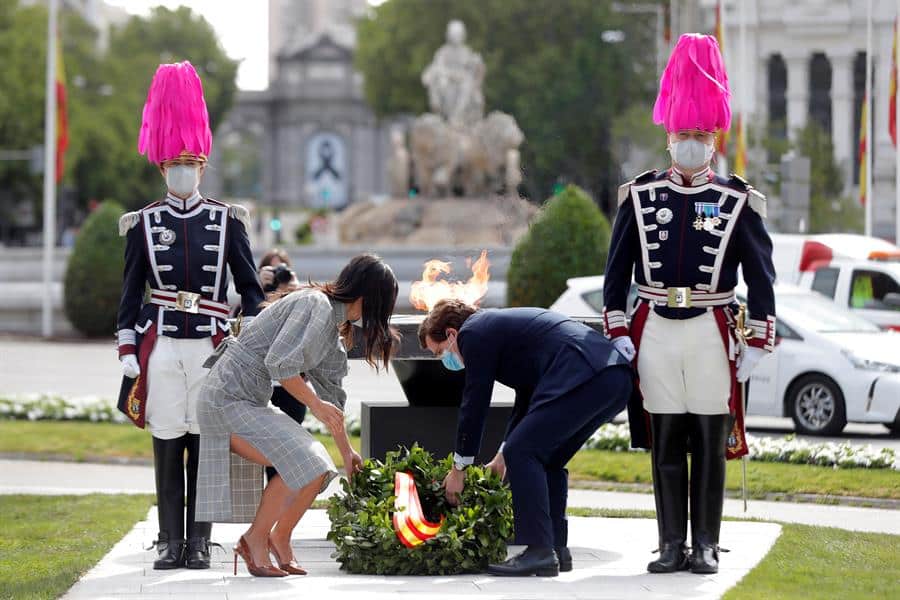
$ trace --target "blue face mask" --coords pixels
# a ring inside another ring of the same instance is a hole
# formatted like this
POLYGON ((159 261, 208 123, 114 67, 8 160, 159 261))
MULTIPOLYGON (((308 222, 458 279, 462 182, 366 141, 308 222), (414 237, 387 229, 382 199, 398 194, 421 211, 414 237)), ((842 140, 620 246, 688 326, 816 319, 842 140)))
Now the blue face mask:
MULTIPOLYGON (((441 355, 441 362, 449 371, 459 371, 465 368, 463 363, 458 354, 451 351, 448 346, 441 355)), ((451 344, 455 344, 455 339, 450 340, 451 344)))
POLYGON ((445 368, 451 371, 459 371, 465 368, 460 358, 448 349, 443 352, 441 356, 441 361, 445 368))

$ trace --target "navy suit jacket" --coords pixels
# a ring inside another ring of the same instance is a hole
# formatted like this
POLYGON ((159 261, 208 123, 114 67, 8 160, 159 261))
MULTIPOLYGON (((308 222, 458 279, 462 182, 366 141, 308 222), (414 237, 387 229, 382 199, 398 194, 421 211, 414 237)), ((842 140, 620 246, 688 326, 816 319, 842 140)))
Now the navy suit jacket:
POLYGON ((478 455, 495 380, 516 390, 515 406, 506 433, 506 437, 531 408, 551 402, 589 380, 606 367, 629 364, 602 334, 561 314, 538 308, 481 309, 466 320, 459 332, 457 343, 465 365, 465 386, 459 412, 456 452, 466 462, 478 455))

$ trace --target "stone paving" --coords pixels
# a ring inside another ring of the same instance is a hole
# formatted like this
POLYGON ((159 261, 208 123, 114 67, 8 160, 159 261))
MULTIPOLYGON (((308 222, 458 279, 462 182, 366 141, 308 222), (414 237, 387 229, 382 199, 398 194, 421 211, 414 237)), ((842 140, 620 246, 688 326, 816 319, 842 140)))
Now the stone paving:
POLYGON ((667 575, 651 575, 645 571, 656 537, 656 521, 643 519, 570 518, 570 546, 574 553, 575 569, 556 578, 497 578, 485 575, 468 575, 448 577, 388 577, 345 574, 330 556, 334 546, 325 540, 329 524, 324 510, 310 511, 294 534, 294 552, 310 575, 267 580, 250 576, 241 560, 238 564, 238 574, 234 577, 231 549, 246 526, 238 524, 215 524, 212 537, 226 548, 227 554, 214 548, 212 569, 204 571, 153 571, 154 551, 144 551, 157 532, 156 513, 154 509, 64 596, 65 600, 97 599, 148 600, 162 598, 193 598, 205 600, 289 598, 302 597, 332 600, 371 600, 401 597, 513 599, 523 600, 643 598, 650 599, 688 598, 697 599, 718 598, 744 576, 764 557, 781 533, 778 524, 724 521, 721 540, 732 552, 722 554, 722 567, 717 575, 696 575, 685 572, 667 575))

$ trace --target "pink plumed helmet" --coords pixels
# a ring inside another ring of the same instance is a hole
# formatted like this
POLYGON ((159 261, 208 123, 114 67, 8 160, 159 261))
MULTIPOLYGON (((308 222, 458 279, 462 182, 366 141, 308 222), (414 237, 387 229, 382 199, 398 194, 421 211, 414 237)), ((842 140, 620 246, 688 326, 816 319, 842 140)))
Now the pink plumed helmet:
POLYGON ((151 84, 144 107, 138 143, 139 152, 146 155, 150 162, 157 164, 183 156, 206 162, 211 149, 212 139, 207 108, 203 95, 201 80, 189 60, 178 63, 159 65, 151 84))
POLYGON ((724 63, 717 41, 713 36, 692 33, 681 35, 661 77, 660 89, 653 111, 654 123, 663 125, 668 133, 694 129, 710 132, 729 129, 731 121, 730 90, 724 63))

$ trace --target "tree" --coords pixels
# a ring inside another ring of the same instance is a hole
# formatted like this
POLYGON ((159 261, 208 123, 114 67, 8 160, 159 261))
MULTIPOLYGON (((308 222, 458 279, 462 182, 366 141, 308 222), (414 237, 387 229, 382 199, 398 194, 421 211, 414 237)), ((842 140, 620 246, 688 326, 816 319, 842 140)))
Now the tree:
MULTIPOLYGON (((79 207, 86 207, 91 200, 114 198, 131 210, 158 198, 165 190, 158 170, 136 152, 142 107, 153 75, 159 63, 190 59, 201 75, 213 130, 230 108, 236 89, 237 62, 226 56, 208 22, 185 7, 172 10, 158 7, 146 18, 134 16, 123 27, 111 31, 108 49, 103 53, 97 43, 98 33, 74 11, 67 9, 60 11, 60 41, 66 74, 70 141, 62 185, 73 190, 79 207)), ((14 0, 0 0, 0 121, 0 149, 21 151, 43 143, 47 14, 44 5, 22 7, 14 0)), ((29 172, 26 162, 0 162, 0 215, 21 198, 32 198, 35 215, 41 215, 41 177, 29 172)))
POLYGON ((799 153, 809 158, 811 163, 810 180, 810 216, 809 233, 844 232, 862 232, 864 215, 862 208, 853 200, 843 195, 844 187, 842 175, 834 157, 834 149, 831 137, 818 123, 810 119, 806 126, 798 132, 796 145, 799 153))
POLYGON ((566 288, 566 282, 570 277, 593 275, 604 272, 610 239, 610 224, 584 190, 571 184, 546 203, 526 234, 519 242, 513 252, 507 277, 508 283, 508 294, 507 303, 511 306, 533 306, 548 307, 566 288))
POLYGON ((648 20, 615 14, 609 0, 568 0, 548 3, 528 0, 390 0, 375 8, 358 25, 356 64, 365 77, 365 95, 379 116, 427 111, 427 94, 420 81, 420 75, 444 40, 447 21, 460 18, 467 26, 469 46, 481 53, 486 65, 485 98, 487 110, 500 110, 513 114, 526 136, 522 160, 528 194, 535 198, 543 197, 557 181, 577 183, 609 204, 621 179, 618 160, 611 152, 612 123, 635 102, 650 103, 656 88, 654 29, 648 20), (602 42, 601 32, 616 29, 626 32, 625 43, 613 44, 602 42))

